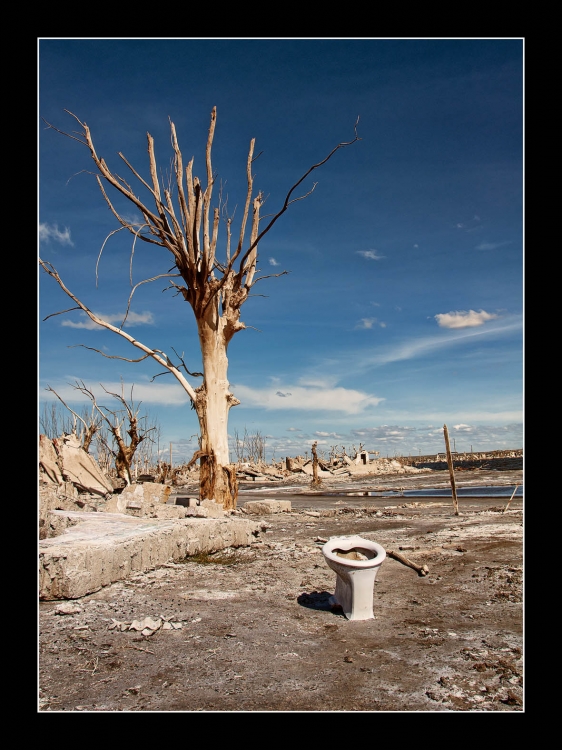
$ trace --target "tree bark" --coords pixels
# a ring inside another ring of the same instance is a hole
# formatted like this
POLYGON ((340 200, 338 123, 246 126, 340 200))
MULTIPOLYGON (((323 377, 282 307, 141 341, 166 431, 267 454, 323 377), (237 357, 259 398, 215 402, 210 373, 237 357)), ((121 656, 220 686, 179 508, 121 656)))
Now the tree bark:
POLYGON ((198 320, 199 337, 203 361, 204 383, 196 389, 195 408, 199 422, 201 439, 200 478, 200 486, 201 500, 210 499, 222 505, 224 510, 235 510, 237 501, 238 489, 235 465, 230 462, 228 439, 228 415, 231 407, 240 403, 231 392, 227 376, 228 366, 227 350, 228 342, 225 332, 226 322, 215 308, 210 315, 198 320))

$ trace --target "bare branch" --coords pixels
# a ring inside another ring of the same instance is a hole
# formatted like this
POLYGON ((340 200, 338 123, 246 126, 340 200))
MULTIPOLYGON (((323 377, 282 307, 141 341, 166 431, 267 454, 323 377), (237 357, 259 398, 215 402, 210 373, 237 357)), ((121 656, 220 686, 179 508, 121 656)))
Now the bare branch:
POLYGON ((172 349, 178 358, 181 362, 183 367, 187 373, 188 374, 193 377, 204 377, 204 374, 199 372, 195 372, 193 373, 189 371, 185 363, 183 354, 180 356, 172 346, 172 349))
POLYGON ((67 312, 77 310, 82 308, 78 307, 72 307, 74 308, 69 308, 65 310, 59 312, 53 313, 43 318, 43 322, 50 318, 67 312))
POLYGON ((150 283, 157 280, 161 278, 177 277, 181 274, 161 274, 151 278, 138 282, 132 289, 127 302, 126 311, 125 316, 122 322, 120 327, 122 328, 126 321, 129 313, 133 295, 138 287, 147 283, 150 283))
POLYGON ((121 231, 127 226, 122 226, 119 228, 114 230, 108 234, 103 243, 100 249, 97 260, 96 259, 95 274, 96 288, 98 288, 98 279, 99 281, 98 272, 99 264, 105 246, 110 237, 115 234, 121 231))
POLYGON ((137 363, 143 361, 151 356, 151 354, 147 354, 137 359, 133 359, 120 356, 116 355, 109 355, 100 350, 96 348, 87 346, 83 344, 79 344, 70 346, 67 348, 84 348, 98 353, 104 357, 109 359, 113 359, 133 363, 137 363))
POLYGON ((72 410, 55 390, 49 386, 44 390, 52 392, 59 400, 73 415, 77 419, 81 421, 84 426, 86 430, 89 429, 84 419, 78 414, 72 410))
POLYGON ((49 263, 39 259, 39 262, 42 267, 51 277, 55 279, 61 288, 87 315, 96 324, 119 335, 137 348, 142 350, 146 355, 151 357, 174 375, 194 403, 196 400, 196 395, 194 390, 179 370, 162 358, 156 351, 137 340, 121 329, 116 327, 100 318, 96 315, 73 294, 64 284, 55 268, 49 263))
MULTIPOLYGON (((74 140, 75 140, 83 145, 88 145, 86 141, 76 137, 64 131, 60 130, 51 124, 44 118, 40 118, 44 121, 47 126, 46 130, 47 129, 52 129, 61 134, 74 140)), ((70 114, 77 119, 76 116, 66 110, 63 110, 70 114)))
MULTIPOLYGON (((296 202, 290 200, 291 196, 295 190, 306 178, 310 173, 324 164, 340 149, 350 145, 361 139, 357 134, 357 127, 359 120, 358 117, 354 127, 355 133, 355 137, 352 141, 339 143, 323 160, 310 167, 307 171, 291 188, 287 194, 282 208, 275 215, 250 246, 243 257, 241 263, 241 269, 246 259, 261 239, 271 228, 278 219, 287 209, 291 203, 296 202)), ((296 200, 301 200, 305 196, 296 200)))
MULTIPOLYGON (((255 278, 253 281, 252 286, 256 284, 258 281, 269 278, 274 278, 289 274, 290 272, 285 270, 284 271, 277 274, 272 274, 259 277, 255 278)), ((252 296, 266 296, 264 295, 249 295, 252 296)))

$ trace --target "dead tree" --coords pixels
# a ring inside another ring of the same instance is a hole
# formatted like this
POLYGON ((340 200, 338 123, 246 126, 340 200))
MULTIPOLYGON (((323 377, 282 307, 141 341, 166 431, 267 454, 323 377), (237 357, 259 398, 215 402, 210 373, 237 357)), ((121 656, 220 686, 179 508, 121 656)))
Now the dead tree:
POLYGON ((234 334, 247 327, 240 319, 241 308, 257 281, 287 272, 257 277, 258 244, 290 205, 310 195, 316 183, 304 194, 293 197, 296 190, 312 172, 327 162, 336 151, 359 140, 356 121, 354 138, 348 142, 341 142, 323 159, 310 167, 288 192, 280 209, 260 228, 260 211, 265 198, 261 191, 254 196, 254 178, 253 171, 255 139, 251 139, 246 164, 247 189, 238 238, 232 236, 232 217, 228 215, 220 193, 218 205, 212 208, 212 199, 216 176, 213 171, 211 156, 216 120, 216 108, 212 109, 206 145, 206 186, 193 173, 193 157, 185 168, 174 125, 170 120, 174 179, 163 185, 159 181, 153 138, 147 133, 150 176, 146 181, 120 152, 120 157, 149 195, 154 208, 139 198, 125 179, 109 168, 104 158, 97 154, 88 125, 66 109, 82 128, 76 135, 61 131, 46 122, 47 126, 86 146, 96 167, 96 178, 103 196, 120 226, 113 233, 125 229, 133 235, 132 256, 137 239, 169 250, 172 257, 172 268, 154 277, 137 283, 130 292, 127 314, 135 291, 141 284, 167 279, 167 284, 192 307, 198 331, 203 368, 201 385, 194 389, 185 376, 197 374, 189 371, 182 357, 175 364, 165 352, 147 345, 123 331, 121 327, 113 326, 95 314, 68 289, 52 264, 39 259, 41 266, 74 302, 94 323, 121 336, 143 353, 139 360, 115 356, 111 358, 134 362, 151 358, 168 373, 176 378, 190 398, 198 418, 201 438, 200 491, 202 498, 214 499, 226 509, 235 509, 238 489, 235 466, 230 465, 227 426, 229 410, 240 401, 229 390, 227 348, 234 334), (135 225, 115 208, 106 190, 107 185, 123 196, 141 212, 144 222, 135 225), (225 252, 217 256, 220 217, 226 224, 225 252))
POLYGON ((133 385, 131 389, 131 393, 129 401, 125 398, 123 383, 120 394, 109 391, 100 384, 103 389, 107 394, 112 396, 121 404, 122 408, 117 410, 112 410, 102 405, 98 405, 95 395, 83 382, 78 382, 73 387, 91 399, 93 407, 106 425, 115 442, 115 449, 105 441, 106 448, 110 451, 114 459, 117 476, 129 485, 133 483, 131 469, 133 458, 140 444, 149 437, 149 433, 156 427, 143 428, 140 423, 143 417, 139 417, 141 401, 136 406, 133 400, 133 385))
MULTIPOLYGON (((94 437, 100 430, 102 422, 102 418, 98 415, 94 404, 89 415, 83 413, 83 416, 71 409, 54 389, 49 386, 45 389, 51 391, 63 405, 73 416, 73 422, 72 433, 76 435, 81 442, 83 450, 88 453, 91 444, 94 437), (82 423, 80 434, 77 433, 77 419, 82 423)), ((55 435, 55 437, 60 437, 60 435, 55 435)))
POLYGON ((318 473, 318 469, 319 463, 317 453, 317 442, 315 441, 312 445, 311 449, 312 453, 312 460, 313 478, 311 484, 313 486, 317 486, 321 485, 321 480, 318 473))

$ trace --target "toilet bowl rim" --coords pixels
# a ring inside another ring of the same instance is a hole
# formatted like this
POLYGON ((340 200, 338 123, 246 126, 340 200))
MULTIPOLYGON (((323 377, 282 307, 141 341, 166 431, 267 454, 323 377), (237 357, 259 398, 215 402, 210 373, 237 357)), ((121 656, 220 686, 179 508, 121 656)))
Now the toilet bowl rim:
POLYGON ((331 537, 321 548, 324 557, 344 566, 356 568, 368 568, 378 566, 386 559, 386 552, 384 548, 376 542, 355 535, 331 537), (342 544, 345 545, 342 549, 351 549, 355 547, 363 547, 376 553, 376 557, 366 560, 351 560, 347 558, 343 558, 335 554, 332 550, 342 544))

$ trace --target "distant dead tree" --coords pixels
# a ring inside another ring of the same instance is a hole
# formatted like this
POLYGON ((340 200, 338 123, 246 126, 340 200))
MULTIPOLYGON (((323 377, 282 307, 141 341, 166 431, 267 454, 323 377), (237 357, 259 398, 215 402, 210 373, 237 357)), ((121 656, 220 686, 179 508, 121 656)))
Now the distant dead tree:
MULTIPOLYGON (((70 432, 76 435, 81 442, 81 446, 84 451, 88 453, 95 434, 99 432, 103 421, 96 409, 96 405, 92 405, 89 415, 83 411, 81 415, 73 410, 61 397, 54 389, 49 386, 45 389, 52 392, 62 404, 73 416, 73 423, 70 432), (80 421, 82 426, 78 434, 76 421, 80 421)), ((60 437, 60 433, 53 436, 60 437)))
POLYGON ((133 398, 133 384, 129 400, 125 399, 124 388, 122 383, 121 393, 113 393, 100 384, 104 391, 118 401, 122 408, 114 410, 98 404, 94 393, 81 381, 77 381, 73 387, 91 399, 93 407, 107 427, 116 445, 112 446, 104 439, 106 449, 110 451, 114 459, 117 476, 130 485, 133 481, 131 469, 133 458, 140 444, 149 437, 149 433, 156 429, 156 426, 146 427, 141 424, 146 418, 139 416, 141 402, 135 405, 133 398))
POLYGON ((317 440, 311 445, 312 456, 312 460, 313 478, 311 484, 313 486, 318 486, 322 483, 318 473, 318 468, 319 464, 317 452, 317 440))
POLYGON ((246 461, 259 464, 265 462, 265 455, 266 443, 265 438, 259 430, 252 434, 248 433, 247 428, 244 426, 244 434, 241 438, 236 428, 234 431, 234 449, 238 462, 246 461))
POLYGON ((39 423, 40 431, 51 440, 60 437, 64 433, 68 434, 72 432, 73 422, 73 418, 69 415, 67 410, 58 403, 54 401, 52 402, 43 402, 39 418, 39 423))
MULTIPOLYGON (((233 216, 228 214, 226 203, 220 190, 218 205, 211 207, 216 178, 212 165, 211 155, 216 123, 216 108, 212 109, 206 145, 206 187, 193 173, 193 157, 185 167, 174 124, 170 121, 174 178, 159 180, 153 138, 147 133, 150 178, 146 181, 120 152, 120 157, 150 198, 145 203, 126 180, 109 168, 104 158, 98 155, 88 125, 71 112, 65 110, 79 125, 81 130, 73 134, 62 131, 45 121, 48 127, 85 146, 88 150, 96 168, 96 178, 103 197, 120 226, 108 235, 100 251, 100 258, 109 236, 124 229, 133 235, 130 265, 132 269, 135 244, 139 240, 166 250, 172 255, 172 267, 164 266, 162 273, 134 284, 128 299, 127 312, 120 327, 114 326, 97 315, 67 287, 52 264, 39 258, 42 268, 74 302, 93 322, 125 339, 143 353, 137 360, 114 355, 108 358, 138 362, 151 357, 165 372, 157 374, 172 374, 187 393, 197 414, 201 438, 200 475, 200 493, 202 498, 214 499, 226 509, 235 509, 238 490, 235 466, 230 464, 227 427, 229 410, 241 402, 231 393, 227 375, 227 348, 234 334, 248 327, 240 320, 241 308, 256 283, 265 278, 282 276, 285 272, 258 277, 258 244, 291 205, 309 196, 316 186, 316 182, 303 195, 293 196, 296 190, 312 172, 322 166, 339 150, 358 141, 356 121, 354 139, 337 144, 325 158, 310 167, 290 188, 280 209, 268 217, 265 227, 260 229, 260 212, 266 196, 260 191, 254 196, 254 177, 253 173, 255 138, 250 141, 246 164, 247 189, 237 241, 232 236, 233 216), (182 356, 173 350, 177 358, 176 363, 163 351, 143 343, 123 330, 135 291, 143 284, 166 279, 166 285, 192 307, 198 331, 203 373, 190 372, 182 356), (115 207, 106 190, 107 185, 142 213, 142 222, 134 223, 115 207), (223 253, 218 257, 217 247, 221 217, 225 223, 226 239, 223 253), (185 375, 203 377, 202 385, 194 389, 185 375), (249 224, 249 242, 244 239, 249 224)), ((101 350, 86 347, 107 357, 101 350)))

